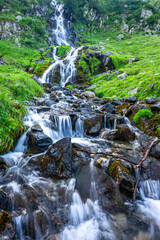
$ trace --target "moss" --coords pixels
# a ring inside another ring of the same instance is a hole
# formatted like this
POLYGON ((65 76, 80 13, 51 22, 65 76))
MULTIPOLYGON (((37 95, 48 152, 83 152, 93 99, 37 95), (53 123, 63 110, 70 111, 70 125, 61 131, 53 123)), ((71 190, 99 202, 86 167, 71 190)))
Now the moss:
POLYGON ((6 227, 7 223, 12 223, 11 217, 8 212, 2 212, 0 215, 0 232, 4 231, 6 227))
POLYGON ((73 85, 67 85, 67 89, 68 87, 71 91, 74 87, 73 85))
POLYGON ((140 117, 145 117, 145 116, 149 118, 151 118, 153 116, 153 112, 152 114, 151 110, 147 109, 142 109, 138 111, 135 115, 133 119, 134 122, 138 124, 140 117))
POLYGON ((109 168, 109 173, 111 177, 117 178, 119 173, 118 167, 119 168, 120 167, 126 174, 130 174, 130 171, 127 169, 129 168, 127 168, 119 161, 116 161, 112 162, 112 163, 109 168))
POLYGON ((60 58, 64 59, 69 51, 70 51, 71 47, 68 45, 64 46, 59 46, 57 49, 57 54, 60 58))

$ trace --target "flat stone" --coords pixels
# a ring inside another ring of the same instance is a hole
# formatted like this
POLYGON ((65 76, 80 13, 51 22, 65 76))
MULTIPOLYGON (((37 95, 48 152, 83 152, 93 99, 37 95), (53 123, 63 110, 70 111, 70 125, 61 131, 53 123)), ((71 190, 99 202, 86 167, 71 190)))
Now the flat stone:
POLYGON ((146 103, 149 104, 153 104, 157 102, 158 102, 159 99, 156 97, 147 97, 145 100, 146 103))
POLYGON ((124 79, 128 76, 126 75, 128 74, 124 73, 119 75, 118 74, 117 79, 124 79))
POLYGON ((87 91, 83 93, 83 95, 89 98, 95 98, 96 96, 94 92, 90 91, 87 91))

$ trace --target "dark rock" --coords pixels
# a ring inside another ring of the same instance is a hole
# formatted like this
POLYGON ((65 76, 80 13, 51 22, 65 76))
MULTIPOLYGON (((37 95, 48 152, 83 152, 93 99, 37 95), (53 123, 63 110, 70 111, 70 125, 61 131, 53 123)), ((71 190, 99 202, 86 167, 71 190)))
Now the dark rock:
POLYGON ((146 103, 149 104, 153 104, 157 102, 158 102, 159 99, 156 97, 147 97, 145 100, 146 103))
POLYGON ((28 153, 39 153, 43 152, 48 149, 48 148, 52 143, 52 139, 46 135, 42 132, 28 132, 27 137, 28 137, 27 141, 28 139, 28 153))
POLYGON ((108 124, 110 127, 111 128, 115 128, 116 126, 116 124, 124 124, 125 122, 125 118, 123 116, 119 116, 115 114, 113 114, 107 113, 106 116, 108 124))
POLYGON ((100 108, 101 111, 105 111, 109 113, 115 113, 115 108, 113 104, 109 103, 106 104, 100 108))
POLYGON ((71 96, 71 92, 72 94, 71 90, 67 89, 69 90, 64 91, 64 94, 67 96, 71 96))
POLYGON ((84 120, 84 129, 87 135, 88 134, 92 135, 96 135, 100 132, 103 120, 102 115, 98 113, 99 114, 95 114, 91 116, 92 115, 87 115, 84 120))
POLYGON ((148 117, 140 117, 139 122, 140 129, 144 131, 145 132, 146 132, 152 128, 150 125, 150 121, 148 117))
POLYGON ((125 101, 131 103, 135 103, 137 100, 138 99, 134 96, 130 96, 126 98, 125 101))
POLYGON ((140 110, 144 109, 148 109, 148 108, 145 104, 137 103, 133 105, 133 107, 132 105, 130 109, 134 115, 140 110))
MULTIPOLYGON (((0 215, 0 233, 4 234, 1 232, 5 231, 5 230, 9 223, 10 224, 12 225, 12 222, 10 214, 7 212, 2 212, 0 215)), ((13 238, 8 238, 11 239, 13 238)), ((7 234, 7 231, 6 232, 7 234)))
POLYGON ((129 127, 128 126, 124 124, 119 124, 121 125, 117 125, 117 128, 119 132, 119 140, 124 141, 134 141, 135 139, 135 133, 131 131, 129 127))
POLYGON ((115 130, 105 131, 102 133, 102 138, 108 140, 115 141, 113 140, 118 140, 119 138, 119 133, 118 129, 113 129, 115 130))
POLYGON ((156 111, 160 112, 158 111, 160 111, 160 102, 156 103, 158 104, 151 105, 151 110, 156 111))
POLYGON ((150 152, 151 155, 156 158, 160 160, 160 141, 155 145, 153 146, 150 152))
POLYGON ((73 172, 72 167, 72 163, 73 151, 71 142, 71 138, 63 138, 54 144, 50 147, 45 155, 41 160, 40 166, 41 164, 41 170, 45 176, 55 177, 66 178, 72 177, 73 172))
POLYGON ((12 203, 11 198, 7 196, 7 195, 4 191, 0 190, 0 209, 7 211, 11 211, 12 209, 12 203))
POLYGON ((112 99, 111 102, 113 105, 122 105, 123 104, 121 100, 114 98, 116 99, 112 99))
POLYGON ((31 127, 31 131, 34 132, 42 132, 43 131, 40 125, 39 124, 35 124, 31 127))
POLYGON ((42 112, 46 112, 50 110, 52 108, 45 106, 41 107, 37 107, 36 109, 38 113, 42 112))
POLYGON ((3 172, 5 172, 6 168, 7 168, 6 163, 2 157, 0 157, 0 170, 3 172))

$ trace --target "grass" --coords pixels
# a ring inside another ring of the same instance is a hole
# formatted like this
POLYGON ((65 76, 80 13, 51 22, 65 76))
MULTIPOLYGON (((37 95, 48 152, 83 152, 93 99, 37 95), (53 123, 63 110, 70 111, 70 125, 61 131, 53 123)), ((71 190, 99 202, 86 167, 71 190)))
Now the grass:
POLYGON ((23 131, 23 119, 26 112, 26 106, 25 102, 32 100, 34 96, 40 96, 43 94, 43 90, 32 78, 32 74, 25 71, 30 69, 36 65, 36 60, 41 57, 40 53, 38 51, 29 49, 24 47, 20 48, 6 41, 0 41, 0 55, 3 59, 3 61, 7 64, 0 66, 0 155, 8 151, 13 148, 16 141, 23 131))
POLYGON ((97 84, 95 92, 99 97, 108 98, 116 97, 120 98, 129 96, 132 89, 139 88, 135 96, 140 99, 144 99, 149 96, 153 96, 160 97, 160 37, 158 36, 133 35, 128 39, 127 35, 125 40, 119 41, 117 40, 118 32, 98 32, 95 34, 89 32, 85 38, 89 43, 86 44, 91 47, 96 46, 104 52, 108 51, 114 53, 111 57, 114 65, 116 69, 118 69, 120 73, 126 73, 127 75, 126 79, 117 79, 117 76, 111 77, 108 81, 109 73, 107 77, 106 73, 99 75, 95 76, 92 81, 92 84, 97 84), (141 60, 130 64, 129 63, 129 58, 136 58, 141 60), (103 42, 105 45, 100 46, 99 42, 103 42))

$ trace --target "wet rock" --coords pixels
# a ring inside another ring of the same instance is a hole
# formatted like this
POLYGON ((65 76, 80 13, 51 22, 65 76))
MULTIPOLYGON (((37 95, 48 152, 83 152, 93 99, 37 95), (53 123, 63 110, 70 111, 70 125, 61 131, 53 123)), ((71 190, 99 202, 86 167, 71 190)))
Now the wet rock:
POLYGON ((125 230, 126 229, 128 224, 127 217, 124 213, 119 213, 115 215, 115 219, 117 224, 119 225, 121 229, 125 230))
POLYGON ((52 143, 52 139, 42 132, 36 131, 38 132, 28 132, 27 137, 28 147, 28 151, 26 152, 31 153, 39 153, 43 152, 48 149, 48 148, 52 143))
POLYGON ((103 132, 101 137, 106 140, 111 140, 112 141, 120 139, 119 138, 119 133, 118 129, 113 129, 115 130, 105 131, 103 132))
POLYGON ((0 233, 4 231, 8 224, 12 223, 11 217, 9 213, 7 212, 2 212, 0 215, 0 233))
POLYGON ((123 116, 119 116, 115 114, 113 114, 107 113, 106 116, 108 122, 108 126, 109 124, 110 128, 114 128, 115 129, 117 124, 124 124, 125 122, 125 118, 123 116))
POLYGON ((119 132, 119 140, 124 141, 134 141, 135 139, 135 133, 131 131, 129 127, 128 126, 124 124, 119 124, 121 125, 117 125, 117 128, 119 132))
POLYGON ((7 168, 6 163, 2 157, 0 157, 0 169, 2 172, 3 174, 7 168))
POLYGON ((137 236, 134 237, 133 240, 152 240, 151 235, 150 234, 146 232, 140 231, 137 236))
POLYGON ((133 196, 134 189, 135 183, 136 182, 134 177, 132 176, 131 169, 131 165, 127 163, 122 162, 124 161, 119 162, 115 161, 112 161, 110 164, 109 169, 109 173, 111 177, 115 180, 119 187, 120 192, 126 196, 130 198, 134 197, 133 196))
POLYGON ((160 160, 160 141, 155 145, 153 146, 150 152, 151 155, 156 158, 160 160))
POLYGON ((115 113, 116 110, 115 109, 114 105, 110 103, 108 103, 106 104, 100 108, 101 111, 105 111, 109 113, 115 113))
POLYGON ((145 100, 146 103, 149 104, 153 104, 157 102, 158 102, 159 99, 156 97, 147 97, 145 100))
POLYGON ((40 125, 39 124, 35 124, 31 127, 31 131, 34 132, 42 132, 43 131, 40 125))
POLYGON ((156 103, 158 104, 151 105, 151 110, 156 111, 160 112, 158 111, 160 111, 160 102, 156 103))
POLYGON ((149 109, 148 108, 145 104, 137 103, 133 105, 130 109, 132 112, 134 116, 139 110, 145 109, 149 109))
POLYGON ((4 191, 0 190, 0 209, 7 211, 11 211, 12 207, 12 203, 11 198, 7 196, 7 195, 4 191))
POLYGON ((95 93, 90 91, 87 91, 82 94, 88 98, 95 98, 96 97, 95 93))
POLYGON ((141 129, 145 132, 146 132, 151 129, 150 122, 149 118, 147 117, 140 117, 139 119, 139 123, 140 129, 141 129))
POLYGON ((116 98, 114 99, 112 99, 111 102, 113 105, 122 105, 122 101, 116 98))
POLYGON ((72 177, 73 172, 72 169, 72 165, 73 151, 71 142, 71 138, 63 138, 54 144, 50 147, 45 155, 41 160, 40 166, 41 164, 41 170, 45 176, 55 177, 66 178, 72 177))
POLYGON ((91 116, 91 115, 86 116, 84 120, 84 129, 86 133, 87 134, 92 135, 96 135, 100 132, 103 120, 102 115, 100 114, 95 114, 91 116))

